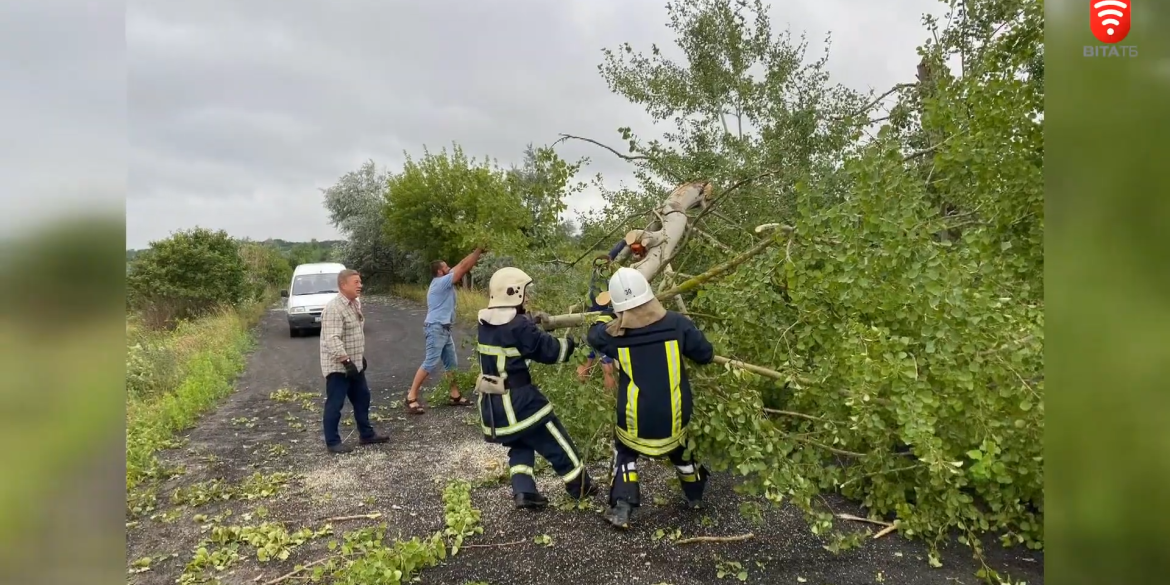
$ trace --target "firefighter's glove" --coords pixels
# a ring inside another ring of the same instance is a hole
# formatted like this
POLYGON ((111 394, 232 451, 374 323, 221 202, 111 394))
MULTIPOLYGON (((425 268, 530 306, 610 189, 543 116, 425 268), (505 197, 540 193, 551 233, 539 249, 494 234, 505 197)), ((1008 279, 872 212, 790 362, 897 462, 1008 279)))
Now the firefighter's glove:
POLYGON ((361 372, 367 371, 366 370, 368 366, 366 358, 363 356, 361 372))
POLYGON ((551 316, 547 312, 541 311, 532 311, 530 315, 534 323, 538 325, 542 325, 550 320, 551 316))
POLYGON ((342 364, 346 371, 346 375, 349 377, 355 377, 360 373, 357 367, 352 361, 347 359, 342 364))

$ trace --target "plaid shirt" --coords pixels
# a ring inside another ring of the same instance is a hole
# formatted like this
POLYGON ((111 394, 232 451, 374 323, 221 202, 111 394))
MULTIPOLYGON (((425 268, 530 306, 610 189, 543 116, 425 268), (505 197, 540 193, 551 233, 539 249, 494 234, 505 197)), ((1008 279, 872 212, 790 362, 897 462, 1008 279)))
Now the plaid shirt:
POLYGON ((323 375, 327 377, 330 373, 345 373, 345 368, 337 359, 345 355, 361 370, 364 351, 364 316, 361 311, 360 298, 351 302, 339 293, 325 305, 322 314, 322 322, 320 340, 320 350, 321 368, 323 375))

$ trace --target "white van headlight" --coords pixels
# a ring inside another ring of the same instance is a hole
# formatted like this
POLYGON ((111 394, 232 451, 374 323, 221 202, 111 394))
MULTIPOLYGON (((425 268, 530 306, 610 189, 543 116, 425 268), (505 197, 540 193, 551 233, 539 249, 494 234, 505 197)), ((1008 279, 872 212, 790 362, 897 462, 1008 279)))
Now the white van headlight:
POLYGON ((291 307, 288 312, 292 314, 303 313, 307 312, 307 307, 301 306, 291 307))

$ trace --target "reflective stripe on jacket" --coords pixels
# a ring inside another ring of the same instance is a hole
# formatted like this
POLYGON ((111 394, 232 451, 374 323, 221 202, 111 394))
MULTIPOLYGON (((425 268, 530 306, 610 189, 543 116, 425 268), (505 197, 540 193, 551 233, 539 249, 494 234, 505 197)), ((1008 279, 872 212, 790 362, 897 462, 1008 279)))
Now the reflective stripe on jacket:
POLYGON ((709 364, 714 358, 714 349, 693 322, 679 313, 668 311, 662 319, 645 327, 629 329, 620 337, 611 336, 605 331, 606 324, 614 318, 610 312, 597 317, 588 334, 587 340, 592 347, 615 360, 619 367, 616 431, 618 439, 632 449, 649 456, 662 456, 684 443, 693 407, 691 389, 682 360, 684 356, 699 364, 709 364))
POLYGON ((502 377, 508 392, 502 395, 478 395, 477 402, 481 417, 481 427, 486 439, 492 442, 493 420, 495 442, 503 442, 547 420, 553 411, 553 406, 532 382, 527 360, 550 364, 567 362, 575 349, 575 343, 570 339, 557 338, 542 330, 526 315, 519 314, 507 324, 497 326, 479 322, 477 348, 481 370, 485 375, 502 377))

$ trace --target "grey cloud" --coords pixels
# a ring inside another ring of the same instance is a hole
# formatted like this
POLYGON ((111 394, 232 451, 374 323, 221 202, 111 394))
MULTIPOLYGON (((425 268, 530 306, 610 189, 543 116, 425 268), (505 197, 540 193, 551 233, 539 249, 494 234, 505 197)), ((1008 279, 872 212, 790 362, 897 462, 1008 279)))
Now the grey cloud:
MULTIPOLYGON (((369 157, 393 169, 401 164, 403 150, 419 155, 424 144, 434 151, 457 141, 472 156, 490 155, 505 164, 518 161, 525 143, 551 143, 559 132, 587 135, 616 144, 615 129, 626 124, 651 135, 649 119, 639 108, 611 95, 596 70, 602 49, 628 40, 640 48, 671 43, 661 3, 612 0, 534 0, 397 2, 375 1, 320 2, 316 0, 161 2, 132 1, 127 11, 129 133, 131 150, 127 212, 129 245, 137 247, 195 223, 249 237, 319 238, 335 236, 322 207, 319 190, 369 157)), ((888 86, 913 74, 914 48, 924 35, 917 16, 938 4, 929 0, 878 3, 855 0, 826 0, 820 3, 777 2, 772 15, 775 28, 807 29, 814 49, 826 30, 836 31, 830 64, 836 80, 860 89, 888 86)), ((629 176, 628 167, 614 156, 588 145, 569 143, 560 150, 565 158, 591 157, 588 175, 601 171, 610 183, 629 176)), ((591 193, 572 202, 577 209, 598 203, 591 193)))
POLYGON ((122 3, 105 0, 46 0, 39 2, 0 2, 0 79, 4 79, 4 90, 0 94, 0 126, 4 133, 0 145, 0 171, 5 181, 0 203, 0 232, 9 236, 64 213, 81 213, 118 204, 125 191, 126 159, 125 100, 125 52, 122 3))

